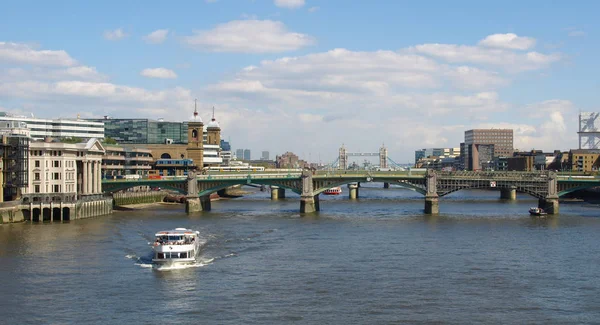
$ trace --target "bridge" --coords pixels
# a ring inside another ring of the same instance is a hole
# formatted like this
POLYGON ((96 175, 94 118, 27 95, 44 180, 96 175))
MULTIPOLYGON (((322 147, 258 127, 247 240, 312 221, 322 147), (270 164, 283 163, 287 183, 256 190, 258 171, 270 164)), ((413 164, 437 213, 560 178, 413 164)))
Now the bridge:
POLYGON ((313 171, 305 170, 301 172, 259 172, 198 175, 191 171, 188 176, 161 179, 117 180, 103 180, 102 185, 103 192, 114 192, 138 186, 159 187, 176 191, 187 196, 186 211, 191 212, 211 209, 210 194, 235 185, 257 184, 271 187, 271 199, 285 198, 285 189, 300 194, 300 211, 304 213, 320 211, 319 194, 332 187, 348 185, 350 199, 359 198, 359 183, 377 182, 386 184, 386 188, 391 184, 413 190, 425 196, 425 214, 439 214, 439 198, 460 190, 473 189, 498 189, 502 199, 515 200, 517 192, 526 193, 538 199, 538 205, 551 214, 559 214, 559 197, 578 190, 600 186, 600 178, 592 176, 573 176, 550 171, 534 172, 482 172, 458 171, 448 172, 429 170, 425 172, 401 171, 313 171))

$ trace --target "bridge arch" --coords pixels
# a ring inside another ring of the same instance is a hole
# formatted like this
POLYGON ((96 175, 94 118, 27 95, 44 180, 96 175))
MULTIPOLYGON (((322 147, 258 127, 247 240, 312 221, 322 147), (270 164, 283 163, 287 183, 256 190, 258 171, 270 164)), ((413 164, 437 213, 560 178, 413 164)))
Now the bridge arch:
POLYGON ((546 196, 530 189, 518 186, 502 186, 492 187, 488 185, 475 185, 473 186, 464 187, 458 188, 454 188, 446 191, 438 189, 437 193, 438 193, 439 197, 443 197, 455 192, 463 190, 480 189, 499 189, 497 190, 506 189, 513 189, 521 193, 525 193, 539 199, 542 199, 546 196))
POLYGON ((205 184, 199 185, 202 188, 199 192, 199 196, 203 196, 212 194, 226 188, 237 185, 258 184, 256 185, 275 186, 288 190, 301 195, 302 190, 298 180, 295 179, 291 181, 289 180, 272 180, 250 179, 237 179, 235 180, 221 181, 217 180, 210 184, 203 183, 205 184))
POLYGON ((589 189, 591 188, 598 187, 598 184, 593 184, 589 185, 585 185, 577 186, 567 189, 563 190, 558 192, 558 196, 561 197, 574 192, 581 190, 589 189))

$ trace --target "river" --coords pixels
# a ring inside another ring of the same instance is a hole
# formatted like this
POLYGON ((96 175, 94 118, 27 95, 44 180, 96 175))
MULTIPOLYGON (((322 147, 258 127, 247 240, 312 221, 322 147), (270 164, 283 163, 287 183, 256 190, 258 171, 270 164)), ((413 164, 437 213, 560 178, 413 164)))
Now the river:
POLYGON ((440 216, 423 216, 423 196, 404 189, 363 188, 358 201, 348 201, 346 188, 341 196, 321 197, 321 212, 304 216, 299 215, 299 197, 288 192, 285 200, 271 201, 268 193, 257 191, 242 198, 212 202, 212 211, 187 216, 182 205, 159 205, 145 210, 117 211, 112 215, 63 223, 0 225, 0 324, 279 324, 461 324, 471 323, 520 324, 568 324, 599 323, 600 316, 600 206, 581 202, 561 202, 559 216, 540 219, 529 217, 527 210, 538 201, 521 193, 513 202, 500 201, 498 192, 476 190, 457 192, 440 199, 440 216), (199 230, 205 242, 198 265, 182 269, 158 270, 150 267, 151 245, 155 231, 184 227, 199 230))

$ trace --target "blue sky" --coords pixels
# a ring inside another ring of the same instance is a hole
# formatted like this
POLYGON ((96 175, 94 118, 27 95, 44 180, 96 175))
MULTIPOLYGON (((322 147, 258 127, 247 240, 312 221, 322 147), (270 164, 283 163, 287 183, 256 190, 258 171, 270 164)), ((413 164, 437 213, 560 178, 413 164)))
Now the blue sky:
POLYGON ((230 139, 234 148, 251 148, 257 156, 263 149, 279 155, 289 150, 311 160, 333 161, 342 142, 352 152, 375 152, 383 142, 395 161, 410 161, 416 149, 428 147, 458 147, 466 129, 483 127, 514 128, 516 148, 523 150, 540 149, 547 150, 577 148, 577 115, 579 111, 598 111, 598 25, 596 16, 600 5, 594 2, 505 1, 501 2, 473 1, 220 0, 177 2, 121 1, 23 1, 2 3, 0 13, 0 110, 43 117, 96 117, 101 116, 163 118, 176 121, 186 120, 192 113, 194 97, 198 99, 203 120, 209 120, 213 105, 225 137, 230 139))

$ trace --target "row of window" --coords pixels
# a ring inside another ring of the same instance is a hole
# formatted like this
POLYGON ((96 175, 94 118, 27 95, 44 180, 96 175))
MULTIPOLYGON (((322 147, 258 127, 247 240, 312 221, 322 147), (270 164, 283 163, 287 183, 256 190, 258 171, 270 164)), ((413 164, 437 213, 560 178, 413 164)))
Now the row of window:
POLYGON ((32 150, 30 154, 32 156, 62 156, 62 151, 58 150, 51 150, 47 151, 39 150, 32 150))

